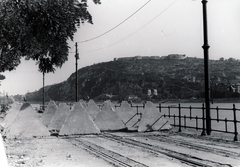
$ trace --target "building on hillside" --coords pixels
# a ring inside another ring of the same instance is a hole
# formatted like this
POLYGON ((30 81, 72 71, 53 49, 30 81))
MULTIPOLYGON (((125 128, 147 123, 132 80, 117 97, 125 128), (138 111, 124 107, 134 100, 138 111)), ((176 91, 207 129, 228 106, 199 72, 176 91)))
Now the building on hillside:
POLYGON ((169 54, 168 57, 170 59, 185 59, 186 57, 186 55, 184 54, 169 54))
POLYGON ((162 57, 158 56, 138 56, 140 55, 133 57, 128 57, 114 58, 114 61, 130 61, 140 59, 149 60, 164 59, 185 59, 186 57, 186 55, 184 54, 170 54, 167 56, 160 56, 162 57))
MULTIPOLYGON (((135 57, 124 57, 120 58, 117 58, 118 61, 130 61, 135 59, 135 57)), ((114 60, 115 60, 115 59, 114 58, 114 60)))
POLYGON ((231 91, 235 93, 236 91, 236 87, 233 87, 231 84, 230 89, 233 90, 231 91))
POLYGON ((183 78, 187 80, 187 82, 194 83, 196 82, 196 77, 195 76, 187 75, 189 76, 186 76, 183 78))
POLYGON ((158 94, 157 89, 154 89, 154 90, 153 94, 157 96, 158 94))
POLYGON ((186 55, 184 54, 170 54, 167 56, 162 56, 161 59, 166 59, 173 60, 177 59, 175 60, 184 59, 186 58, 186 55))
POLYGON ((237 83, 236 86, 236 92, 239 93, 240 93, 240 83, 237 83))
POLYGON ((150 96, 151 96, 151 89, 148 89, 147 95, 150 96))
POLYGON ((151 89, 148 89, 147 93, 148 94, 146 95, 150 97, 154 95, 157 96, 158 94, 158 93, 157 89, 153 89, 153 93, 151 89))
POLYGON ((150 57, 148 56, 142 56, 142 59, 150 59, 150 57))
POLYGON ((158 56, 150 56, 150 59, 160 59, 160 57, 158 56))
POLYGON ((160 60, 161 59, 167 59, 169 57, 167 56, 161 56, 160 60))
POLYGON ((142 59, 142 56, 137 56, 134 58, 138 59, 142 59))
POLYGON ((192 78, 192 82, 196 83, 194 82, 196 82, 196 77, 194 75, 192 78))
POLYGON ((128 97, 128 101, 134 100, 138 100, 139 99, 138 96, 134 95, 129 95, 128 97))

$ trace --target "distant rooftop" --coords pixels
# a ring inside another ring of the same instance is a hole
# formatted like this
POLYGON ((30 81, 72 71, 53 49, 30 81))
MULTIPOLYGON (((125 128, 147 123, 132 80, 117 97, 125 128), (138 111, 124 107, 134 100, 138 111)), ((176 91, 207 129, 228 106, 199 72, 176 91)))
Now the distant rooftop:
POLYGON ((126 57, 118 58, 114 58, 114 61, 120 61, 129 60, 144 59, 149 59, 147 60, 152 59, 185 59, 186 57, 186 55, 184 54, 170 54, 166 56, 142 56, 126 57))

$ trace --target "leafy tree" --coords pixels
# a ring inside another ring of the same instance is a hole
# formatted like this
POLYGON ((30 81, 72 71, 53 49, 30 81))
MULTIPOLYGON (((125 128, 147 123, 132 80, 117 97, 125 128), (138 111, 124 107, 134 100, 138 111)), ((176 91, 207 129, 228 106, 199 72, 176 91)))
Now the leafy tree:
POLYGON ((5 76, 0 74, 0 80, 4 80, 5 78, 5 76))
MULTIPOLYGON (((0 72, 15 70, 13 69, 21 63, 20 59, 23 57, 27 60, 31 59, 36 61, 39 67, 39 71, 43 73, 54 72, 56 67, 61 67, 64 62, 68 60, 69 47, 67 43, 68 39, 73 40, 74 34, 80 26, 80 22, 82 23, 86 22, 93 23, 91 15, 87 9, 87 0, 11 0, 0 0, 0 25, 0 72)), ((92 0, 96 4, 100 4, 100 0, 92 0)))

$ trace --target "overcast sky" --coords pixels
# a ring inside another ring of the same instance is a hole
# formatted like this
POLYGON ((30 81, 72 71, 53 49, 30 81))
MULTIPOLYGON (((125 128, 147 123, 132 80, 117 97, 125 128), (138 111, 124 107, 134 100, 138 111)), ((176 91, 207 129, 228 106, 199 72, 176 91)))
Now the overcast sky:
MULTIPOLYGON (((192 57, 203 58, 203 48, 202 50, 203 40, 202 5, 201 0, 102 0, 102 5, 95 5, 89 0, 89 10, 92 15, 94 24, 84 23, 75 35, 74 41, 68 41, 71 48, 69 55, 69 60, 65 63, 61 69, 57 69, 54 74, 46 74, 45 81, 45 85, 48 85, 61 82, 67 79, 75 70, 75 42, 78 42, 80 57, 78 64, 79 69, 83 67, 101 62, 110 61, 115 58, 137 56, 162 56, 170 54, 186 54, 187 57, 192 57)), ((208 0, 207 6, 208 12, 208 36, 210 48, 209 51, 209 58, 217 60, 221 57, 227 59, 232 57, 240 60, 240 0, 208 0)), ((22 94, 39 90, 42 86, 42 75, 33 61, 27 61, 23 60, 16 70, 11 72, 5 72, 6 79, 1 81, 0 92, 6 91, 9 95, 22 94)))

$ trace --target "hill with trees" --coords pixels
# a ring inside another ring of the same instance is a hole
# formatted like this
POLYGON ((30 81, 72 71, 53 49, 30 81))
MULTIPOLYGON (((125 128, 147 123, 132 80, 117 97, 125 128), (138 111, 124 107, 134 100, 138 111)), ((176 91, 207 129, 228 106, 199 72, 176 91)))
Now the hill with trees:
MULTIPOLYGON (((115 100, 144 100, 155 99, 159 100, 164 99, 177 99, 204 98, 204 64, 203 59, 190 57, 183 59, 155 59, 150 57, 145 59, 123 59, 100 63, 85 67, 78 70, 78 91, 79 99, 86 99, 104 100, 108 99, 115 100)), ((227 59, 229 60, 210 60, 209 62, 212 94, 213 98, 226 98, 239 97, 239 93, 236 93, 237 89, 236 84, 240 82, 240 62, 237 60, 227 59)), ((51 85, 45 87, 45 96, 48 101, 50 99, 58 101, 75 101, 75 72, 65 81, 57 84, 51 85)), ((27 100, 42 101, 42 87, 40 90, 26 94, 27 100)))

